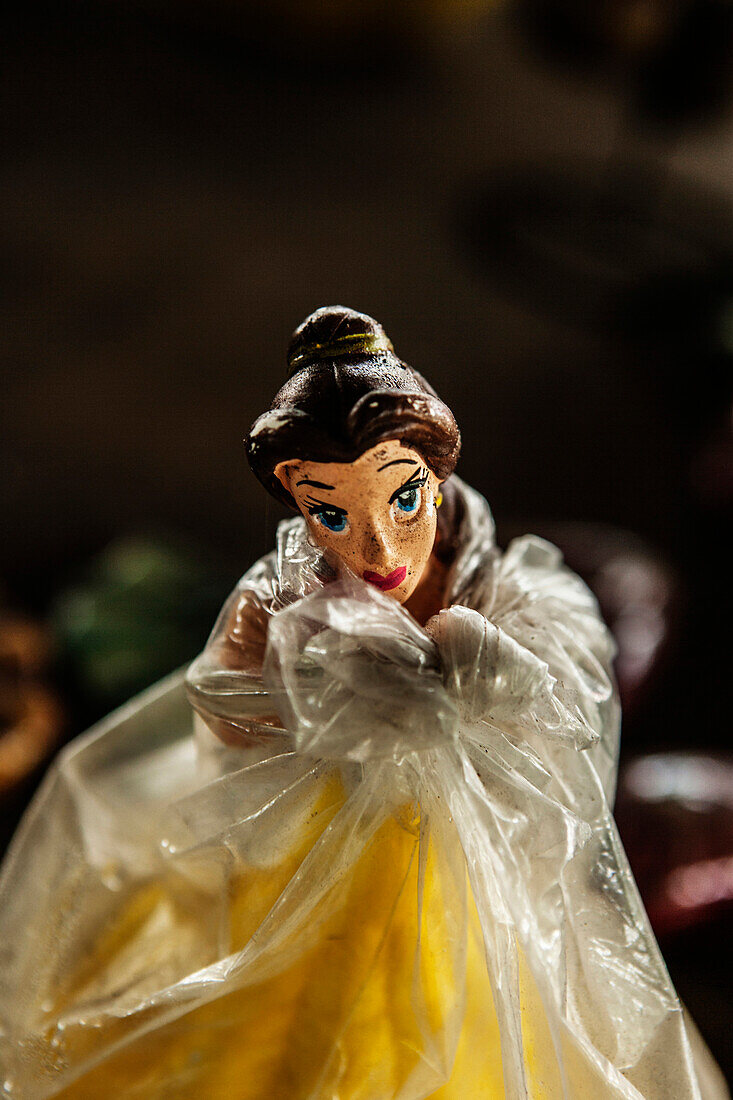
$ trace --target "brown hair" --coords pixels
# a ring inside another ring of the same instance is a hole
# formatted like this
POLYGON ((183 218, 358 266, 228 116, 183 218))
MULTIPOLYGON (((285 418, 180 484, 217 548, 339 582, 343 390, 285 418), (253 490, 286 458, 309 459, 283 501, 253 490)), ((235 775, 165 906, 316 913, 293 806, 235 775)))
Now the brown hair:
POLYGON ((422 376, 398 358, 383 328, 371 317, 338 305, 315 310, 294 332, 288 348, 289 379, 276 395, 269 410, 254 422, 247 440, 248 458, 253 472, 271 494, 294 509, 296 503, 273 472, 280 462, 297 459, 325 462, 350 462, 383 440, 397 439, 416 450, 441 481, 453 473, 460 450, 460 434, 452 413, 422 376))

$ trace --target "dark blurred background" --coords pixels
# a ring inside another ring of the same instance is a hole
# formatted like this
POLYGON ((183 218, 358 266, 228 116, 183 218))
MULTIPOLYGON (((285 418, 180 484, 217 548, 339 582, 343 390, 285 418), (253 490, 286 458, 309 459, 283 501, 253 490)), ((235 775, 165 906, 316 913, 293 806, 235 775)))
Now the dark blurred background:
POLYGON ((674 979, 727 1074, 733 1073, 729 972, 733 874, 733 788, 730 740, 733 288, 733 6, 726 0, 404 0, 306 0, 189 2, 89 0, 43 7, 17 5, 3 36, 0 238, 4 322, 0 421, 0 843, 4 844, 57 745, 199 650, 223 598, 246 567, 271 546, 280 512, 248 471, 241 439, 284 379, 286 339, 313 308, 339 302, 371 313, 384 324, 401 356, 424 372, 456 413, 465 441, 459 473, 490 499, 503 540, 530 528, 556 541, 596 592, 620 647, 617 669, 625 707, 619 822, 674 979))

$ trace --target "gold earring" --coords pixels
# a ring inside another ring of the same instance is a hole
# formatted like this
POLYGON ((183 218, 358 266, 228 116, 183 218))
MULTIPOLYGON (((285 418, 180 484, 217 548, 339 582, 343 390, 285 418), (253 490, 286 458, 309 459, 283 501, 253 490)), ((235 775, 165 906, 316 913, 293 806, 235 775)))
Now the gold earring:
POLYGON ((436 498, 435 504, 436 508, 440 507, 443 501, 443 497, 442 492, 439 492, 436 498))

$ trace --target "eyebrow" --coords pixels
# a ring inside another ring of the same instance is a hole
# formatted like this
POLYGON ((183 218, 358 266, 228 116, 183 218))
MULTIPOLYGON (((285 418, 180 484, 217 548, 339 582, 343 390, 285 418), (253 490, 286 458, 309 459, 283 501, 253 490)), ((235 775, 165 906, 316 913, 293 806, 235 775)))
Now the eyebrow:
POLYGON ((395 460, 392 460, 389 462, 378 468, 378 473, 385 469, 391 466, 398 464, 407 464, 415 466, 419 465, 418 461, 407 459, 399 459, 395 460))
POLYGON ((305 484, 321 489, 329 490, 333 490, 335 486, 324 483, 309 478, 305 478, 300 480, 296 483, 296 487, 305 484))
POLYGON ((394 491, 389 499, 390 504, 397 499, 400 493, 404 493, 405 489, 416 489, 425 484, 428 479, 428 474, 427 467, 418 465, 418 469, 412 474, 394 491), (419 473, 422 469, 424 473, 419 473))

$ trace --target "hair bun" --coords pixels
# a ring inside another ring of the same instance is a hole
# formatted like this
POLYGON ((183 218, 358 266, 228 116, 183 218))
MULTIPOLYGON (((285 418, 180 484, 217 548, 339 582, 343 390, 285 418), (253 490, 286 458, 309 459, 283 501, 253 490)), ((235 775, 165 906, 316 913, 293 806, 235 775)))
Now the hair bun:
POLYGON ((371 356, 380 351, 394 354, 394 349, 382 326, 370 316, 342 306, 337 305, 320 308, 307 317, 295 331, 289 343, 287 355, 289 376, 311 364, 323 360, 333 360, 344 356, 363 355, 371 356))
POLYGON ((296 329, 289 346, 290 377, 275 396, 269 409, 255 421, 247 439, 247 453, 251 468, 270 493, 293 509, 298 506, 275 472, 281 462, 301 461, 350 463, 384 440, 397 440, 417 450, 428 467, 443 481, 453 472, 460 450, 460 435, 452 413, 423 377, 396 356, 384 329, 372 317, 338 305, 318 309, 296 329))

